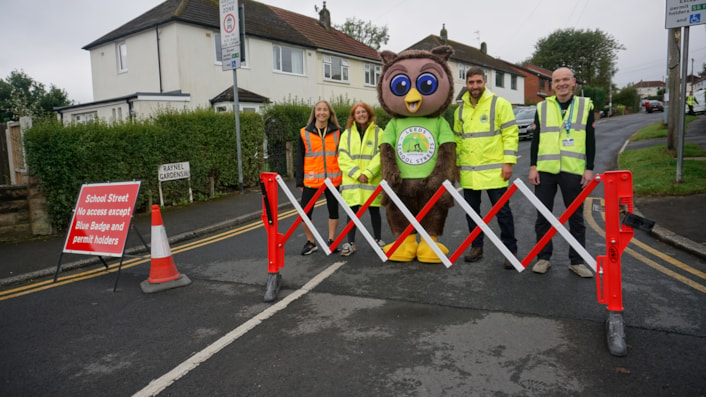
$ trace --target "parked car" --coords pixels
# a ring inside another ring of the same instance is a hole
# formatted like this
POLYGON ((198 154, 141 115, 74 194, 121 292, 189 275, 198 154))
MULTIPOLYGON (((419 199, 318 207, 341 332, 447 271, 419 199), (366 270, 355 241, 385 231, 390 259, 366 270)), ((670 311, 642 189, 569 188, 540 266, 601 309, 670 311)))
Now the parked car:
POLYGON ((532 139, 534 128, 534 122, 536 110, 536 107, 519 107, 515 109, 515 117, 519 130, 519 140, 528 139, 532 139))
POLYGON ((645 103, 645 108, 647 112, 647 113, 651 113, 655 111, 658 111, 663 112, 664 110, 663 104, 661 101, 655 100, 651 100, 645 103))

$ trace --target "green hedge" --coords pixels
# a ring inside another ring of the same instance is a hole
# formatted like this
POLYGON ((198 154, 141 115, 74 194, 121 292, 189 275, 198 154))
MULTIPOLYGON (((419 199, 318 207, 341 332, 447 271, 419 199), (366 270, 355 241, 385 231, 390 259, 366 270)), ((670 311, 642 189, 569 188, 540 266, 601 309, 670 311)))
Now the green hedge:
MULTIPOLYGON (((142 181, 140 195, 137 202, 137 211, 145 211, 150 201, 159 203, 157 171, 160 164, 190 161, 191 185, 195 200, 210 197, 212 180, 216 194, 226 193, 238 188, 237 154, 234 117, 233 113, 215 113, 211 110, 198 110, 191 112, 161 112, 150 120, 112 124, 98 122, 65 126, 54 120, 36 123, 24 136, 27 163, 31 173, 38 178, 40 188, 46 197, 48 210, 54 224, 61 230, 67 227, 81 184, 138 180, 142 181)), ((263 169, 263 138, 264 124, 261 116, 254 113, 240 113, 240 123, 244 186, 254 186, 259 180, 259 175, 263 169)), ((162 187, 165 204, 176 204, 188 201, 188 180, 162 182, 162 187)))

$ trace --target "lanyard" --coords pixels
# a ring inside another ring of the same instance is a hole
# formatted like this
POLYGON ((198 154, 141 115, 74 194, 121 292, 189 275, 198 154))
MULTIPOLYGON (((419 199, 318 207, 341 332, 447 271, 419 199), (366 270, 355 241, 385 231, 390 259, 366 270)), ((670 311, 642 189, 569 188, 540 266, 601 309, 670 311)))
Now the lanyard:
MULTIPOLYGON (((566 120, 566 116, 565 114, 563 118, 564 122, 563 125, 566 130, 567 136, 570 132, 572 123, 572 116, 574 104, 574 97, 572 97, 571 103, 569 109, 568 120, 566 120)), ((560 115, 561 113, 561 107, 557 101, 557 105, 559 108, 560 115)))

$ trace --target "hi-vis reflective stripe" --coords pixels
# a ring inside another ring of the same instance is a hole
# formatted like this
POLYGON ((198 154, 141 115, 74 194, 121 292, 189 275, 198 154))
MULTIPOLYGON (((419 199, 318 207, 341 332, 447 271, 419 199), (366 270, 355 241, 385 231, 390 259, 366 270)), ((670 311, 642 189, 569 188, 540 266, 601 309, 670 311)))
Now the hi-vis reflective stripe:
MULTIPOLYGON (((572 129, 580 131, 585 131, 587 125, 582 123, 585 110, 585 104, 586 98, 582 97, 574 97, 574 100, 578 100, 578 110, 576 122, 570 120, 572 123, 572 129)), ((547 115, 548 107, 546 101, 541 108, 540 133, 551 132, 562 132, 562 126, 546 126, 547 119, 547 115)))
POLYGON ((319 174, 307 174, 303 177, 310 179, 315 178, 327 178, 325 177, 335 178, 340 176, 343 174, 340 172, 336 173, 331 173, 325 174, 327 173, 319 174))
POLYGON ((341 191, 357 189, 372 191, 376 190, 377 187, 375 186, 370 185, 366 184, 357 184, 353 185, 342 185, 340 189, 341 189, 341 191))
POLYGON ((544 160, 542 161, 553 160, 560 160, 562 156, 563 157, 567 157, 574 158, 582 160, 586 160, 586 155, 581 153, 564 151, 561 151, 559 155, 554 154, 550 155, 541 155, 537 157, 537 161, 544 160))
POLYGON ((463 165, 460 168, 461 171, 480 171, 494 169, 502 168, 503 163, 498 163, 494 164, 489 164, 477 166, 463 165))
MULTIPOLYGON (((306 152, 305 155, 305 157, 321 157, 321 152, 306 152)), ((336 156, 337 152, 335 151, 325 151, 324 154, 326 156, 336 156)))
MULTIPOLYGON (((501 134, 503 129, 516 125, 516 120, 509 121, 501 125, 496 131, 495 122, 495 114, 497 99, 498 99, 497 95, 493 95, 491 102, 489 114, 489 131, 479 132, 464 132, 462 131, 458 132, 454 131, 454 134, 463 138, 481 138, 490 137, 501 134)), ((460 101, 458 116, 459 121, 463 126, 463 110, 465 103, 460 101)))
POLYGON ((558 160, 562 159, 560 154, 558 155, 553 154, 551 155, 540 155, 537 157, 537 161, 558 160))
POLYGON ((156 225, 151 227, 151 258, 156 259, 169 257, 172 255, 168 241, 165 228, 163 225, 156 225))
POLYGON ((561 151, 561 156, 564 157, 576 158, 582 160, 586 160, 586 155, 582 153, 573 152, 565 151, 561 151))
POLYGON ((372 160, 374 156, 375 155, 365 154, 356 154, 352 155, 346 150, 339 150, 340 153, 345 153, 352 160, 361 160, 359 159, 368 160, 372 160))

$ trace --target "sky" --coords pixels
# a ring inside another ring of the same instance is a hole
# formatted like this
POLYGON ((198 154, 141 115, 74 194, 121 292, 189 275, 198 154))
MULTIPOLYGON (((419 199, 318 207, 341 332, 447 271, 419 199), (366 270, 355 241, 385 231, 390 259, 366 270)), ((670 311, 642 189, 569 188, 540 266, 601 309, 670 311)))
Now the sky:
MULTIPOLYGON (((488 55, 518 64, 532 55, 539 40, 560 29, 598 29, 611 36, 626 49, 618 52, 617 71, 613 81, 619 88, 641 81, 665 80, 667 72, 667 31, 665 25, 666 0, 495 0, 484 1, 436 0, 327 0, 326 5, 330 12, 333 24, 343 24, 347 18, 352 17, 388 28, 390 39, 381 49, 399 52, 430 34, 438 35, 444 23, 450 39, 478 48, 481 42, 487 43, 488 55)), ((48 90, 52 84, 68 93, 69 100, 84 104, 93 100, 89 52, 81 48, 163 2, 159 0, 72 0, 54 1, 0 0, 0 55, 0 78, 6 79, 13 70, 23 71, 34 80, 43 83, 48 90)), ((706 24, 690 27, 688 73, 696 74, 703 70, 706 59, 706 24)), ((264 3, 316 18, 315 5, 321 8, 322 0, 260 0, 264 3)), ((247 10, 244 22, 247 30, 247 10)))

